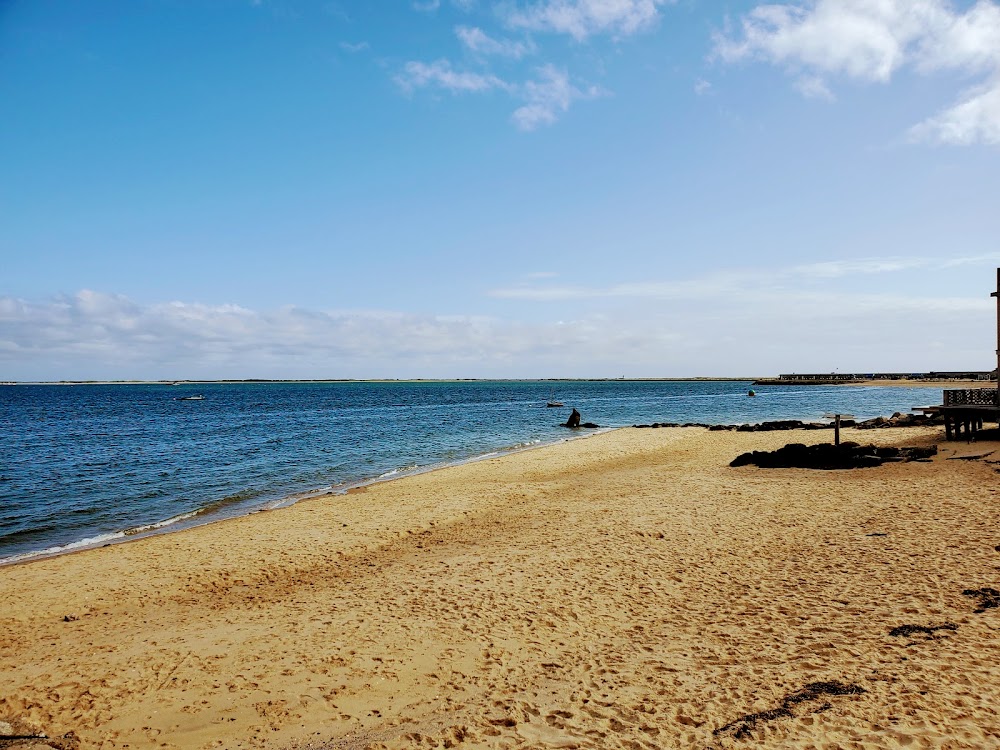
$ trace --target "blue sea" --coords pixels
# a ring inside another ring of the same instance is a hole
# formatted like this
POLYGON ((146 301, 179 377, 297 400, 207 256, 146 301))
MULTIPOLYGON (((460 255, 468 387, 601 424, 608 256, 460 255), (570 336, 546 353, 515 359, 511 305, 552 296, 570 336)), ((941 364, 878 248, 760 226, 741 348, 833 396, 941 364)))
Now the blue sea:
POLYGON ((750 382, 550 381, 231 383, 168 385, 0 385, 0 562, 11 562, 148 533, 155 533, 294 502, 303 497, 570 438, 574 434, 560 426, 574 406, 585 420, 609 428, 652 422, 747 423, 781 419, 819 420, 825 412, 853 413, 858 419, 888 414, 931 402, 940 394, 920 388, 878 387, 755 387, 757 397, 749 399, 750 382), (545 408, 552 397, 566 408, 545 408), (179 400, 189 395, 204 395, 204 400, 179 400))

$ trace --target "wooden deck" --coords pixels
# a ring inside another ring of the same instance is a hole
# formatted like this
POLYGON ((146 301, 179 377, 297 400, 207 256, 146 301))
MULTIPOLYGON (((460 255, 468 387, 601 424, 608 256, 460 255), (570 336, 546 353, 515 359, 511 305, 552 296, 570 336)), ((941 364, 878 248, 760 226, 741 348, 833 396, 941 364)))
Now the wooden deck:
POLYGON ((977 432, 982 429, 984 422, 996 422, 1000 428, 1000 392, 995 388, 974 388, 970 389, 953 389, 943 391, 943 404, 938 406, 918 407, 913 410, 943 415, 947 440, 951 440, 963 437, 968 440, 974 439, 977 432))

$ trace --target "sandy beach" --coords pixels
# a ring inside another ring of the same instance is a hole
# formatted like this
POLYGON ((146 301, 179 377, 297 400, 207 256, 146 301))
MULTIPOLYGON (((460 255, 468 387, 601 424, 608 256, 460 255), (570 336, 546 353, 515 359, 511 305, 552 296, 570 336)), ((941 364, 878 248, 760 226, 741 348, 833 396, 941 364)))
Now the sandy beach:
POLYGON ((878 380, 863 380, 844 384, 858 386, 907 387, 939 389, 971 389, 988 388, 996 390, 997 386, 996 381, 968 380, 953 379, 949 380, 922 380, 918 379, 912 380, 895 380, 882 379, 878 380))
MULTIPOLYGON (((1000 588, 1000 503, 997 498, 1000 443, 944 443, 941 428, 844 431, 845 439, 899 445, 941 445, 934 460, 832 472, 728 466, 743 451, 831 440, 828 431, 743 433, 671 428, 622 430, 385 483, 194 529, 0 569, 0 735, 74 734, 82 748, 731 748, 1000 748, 1000 609, 962 591, 1000 588)), ((54 741, 8 740, 0 746, 75 746, 73 737, 54 741)))

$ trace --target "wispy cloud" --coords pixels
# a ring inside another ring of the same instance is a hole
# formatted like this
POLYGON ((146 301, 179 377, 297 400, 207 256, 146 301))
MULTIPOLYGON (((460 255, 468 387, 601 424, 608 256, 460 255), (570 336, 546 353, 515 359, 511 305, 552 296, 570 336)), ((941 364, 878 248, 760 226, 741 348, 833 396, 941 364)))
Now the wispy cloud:
POLYGON ((666 0, 541 0, 524 6, 512 6, 505 12, 505 21, 511 27, 543 32, 566 34, 580 41, 599 34, 608 34, 618 37, 628 36, 652 26, 659 17, 658 9, 666 0))
POLYGON ((454 69, 448 60, 441 59, 430 63, 415 61, 406 63, 402 73, 396 77, 397 83, 407 91, 431 86, 443 89, 453 93, 479 93, 497 89, 509 90, 511 86, 497 76, 469 71, 459 71, 454 69))
POLYGON ((534 48, 531 43, 507 39, 496 39, 487 35, 480 27, 457 26, 455 30, 456 35, 464 47, 475 54, 486 56, 496 56, 519 59, 532 52, 534 48))
MULTIPOLYGON (((535 39, 567 35, 581 43, 600 36, 621 40, 653 27, 660 18, 660 8, 674 0, 503 0, 491 4, 492 14, 479 16, 485 24, 499 24, 501 31, 471 24, 460 24, 453 29, 464 54, 465 64, 455 65, 445 57, 433 62, 409 61, 395 77, 402 90, 411 93, 418 88, 438 88, 452 92, 483 92, 502 89, 519 102, 510 120, 520 130, 531 131, 553 123, 577 101, 596 98, 608 92, 602 87, 582 82, 564 65, 546 61, 546 46, 535 39), (535 54, 544 61, 530 70, 515 64, 535 54), (504 66, 502 75, 495 73, 491 65, 504 66)), ((414 7, 426 12, 438 11, 441 0, 415 0, 414 7)), ((477 8, 476 0, 450 0, 458 10, 469 13, 477 8)), ((698 84, 699 94, 706 90, 707 84, 698 84)))
POLYGON ((804 95, 832 99, 828 79, 837 75, 871 83, 887 83, 904 67, 926 76, 941 71, 955 71, 967 75, 986 76, 979 84, 962 92, 953 106, 913 127, 909 133, 912 140, 966 145, 976 143, 1000 144, 1000 6, 993 0, 979 0, 966 10, 956 10, 948 0, 816 0, 803 4, 782 3, 759 5, 742 18, 737 29, 715 35, 714 56, 726 62, 757 60, 785 67, 796 80, 796 86, 804 95))
POLYGON ((369 49, 369 43, 364 41, 356 43, 353 43, 342 41, 339 45, 342 50, 351 53, 358 53, 369 49))
POLYGON ((895 274, 911 271, 933 272, 965 265, 1000 263, 1000 253, 966 258, 951 258, 889 257, 815 262, 776 269, 749 269, 715 272, 687 279, 619 283, 601 287, 560 283, 552 285, 541 283, 544 279, 529 279, 524 283, 492 290, 490 295, 502 299, 517 299, 547 302, 609 298, 695 300, 707 301, 722 299, 757 299, 771 295, 800 294, 807 286, 811 295, 819 284, 833 280, 843 280, 869 276, 895 274))
POLYGON ((456 70, 448 60, 439 60, 432 63, 413 61, 407 63, 396 79, 398 85, 407 91, 430 87, 442 89, 454 94, 469 93, 484 93, 500 89, 516 100, 523 102, 511 115, 511 119, 520 130, 529 131, 555 122, 561 114, 565 113, 575 101, 595 98, 603 94, 602 90, 595 86, 580 87, 574 84, 566 71, 551 65, 545 65, 536 69, 536 78, 517 84, 506 81, 492 74, 464 70, 456 70))
POLYGON ((804 96, 808 98, 823 99, 832 102, 835 98, 826 83, 821 77, 810 75, 803 75, 795 81, 795 88, 804 96))
POLYGON ((512 119, 519 129, 529 131, 555 122, 560 114, 568 110, 574 101, 594 98, 603 94, 599 88, 593 86, 581 89, 571 83, 568 72, 551 65, 547 65, 538 69, 536 79, 525 83, 520 90, 520 95, 527 102, 513 112, 512 119))

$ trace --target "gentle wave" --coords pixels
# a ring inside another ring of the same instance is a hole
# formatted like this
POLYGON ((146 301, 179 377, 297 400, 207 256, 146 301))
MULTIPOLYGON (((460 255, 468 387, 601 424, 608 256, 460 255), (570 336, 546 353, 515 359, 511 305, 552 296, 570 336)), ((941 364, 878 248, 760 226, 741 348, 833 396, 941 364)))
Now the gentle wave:
POLYGON ((411 464, 406 466, 392 469, 377 476, 378 479, 384 479, 397 476, 411 472, 419 468, 419 464, 411 464))
POLYGON ((122 531, 90 537, 63 545, 59 545, 36 551, 22 553, 0 559, 0 565, 6 565, 38 558, 62 554, 108 543, 125 538, 126 533, 122 531))

